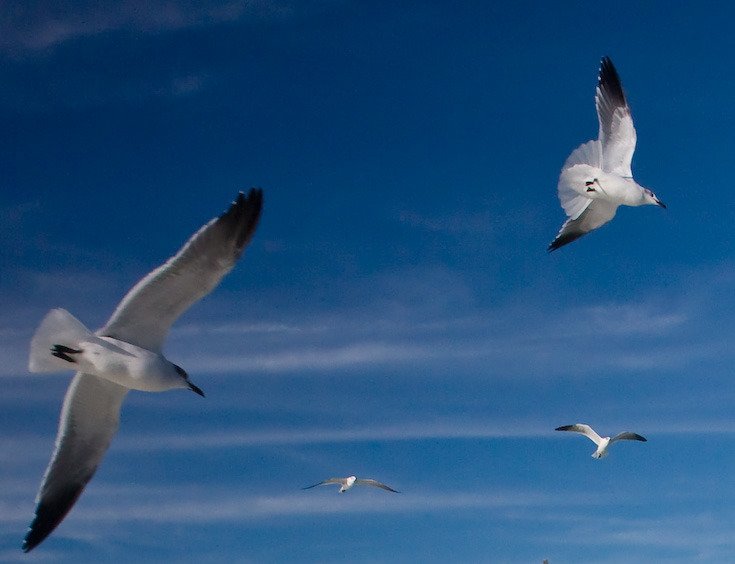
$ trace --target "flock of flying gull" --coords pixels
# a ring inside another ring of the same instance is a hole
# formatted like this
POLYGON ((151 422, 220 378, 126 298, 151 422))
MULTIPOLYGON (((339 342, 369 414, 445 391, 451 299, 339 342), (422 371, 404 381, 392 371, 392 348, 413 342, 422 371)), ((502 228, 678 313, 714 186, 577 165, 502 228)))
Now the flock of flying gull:
MULTIPOLYGON (((186 309, 213 290, 224 276, 233 268, 256 230, 262 209, 262 189, 251 189, 247 196, 241 192, 226 212, 200 228, 173 257, 145 277, 128 292, 103 328, 92 332, 64 309, 54 309, 46 315, 31 341, 29 367, 30 372, 52 372, 73 369, 76 373, 64 398, 55 448, 38 493, 36 513, 23 544, 26 553, 39 545, 65 518, 96 471, 118 428, 122 403, 130 389, 155 392, 184 387, 204 397, 203 392, 190 381, 186 371, 163 357, 162 348, 170 327, 186 309)), ((636 206, 654 204, 665 207, 651 191, 638 185, 632 178, 631 162, 636 142, 636 133, 619 77, 609 58, 603 58, 596 93, 596 105, 599 121, 599 139, 585 143, 573 151, 563 166, 558 185, 559 198, 568 218, 547 250, 554 251, 613 219, 619 205, 636 206)), ((611 444, 620 440, 647 440, 636 433, 624 432, 612 438, 602 438, 586 424, 574 424, 555 429, 584 434, 599 446, 592 457, 605 458, 611 444)), ((374 480, 352 477, 331 478, 303 489, 332 484, 340 485, 340 494, 356 485, 372 486, 396 493, 394 489, 374 480)))

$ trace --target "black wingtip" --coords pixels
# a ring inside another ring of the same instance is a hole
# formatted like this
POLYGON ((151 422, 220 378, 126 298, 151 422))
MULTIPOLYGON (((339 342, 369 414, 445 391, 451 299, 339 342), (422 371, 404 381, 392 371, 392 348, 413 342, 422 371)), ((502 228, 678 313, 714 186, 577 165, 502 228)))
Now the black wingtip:
POLYGON ((186 382, 188 383, 188 389, 201 396, 202 397, 206 397, 202 390, 197 386, 190 382, 186 382))
POLYGON ((551 253, 552 252, 574 241, 582 236, 583 234, 569 233, 558 236, 547 248, 547 252, 551 253))
POLYGON ((615 67, 609 57, 605 56, 601 61, 598 79, 598 88, 612 98, 618 106, 625 106, 627 103, 621 80, 615 67))
POLYGON ((548 253, 560 248, 580 238, 589 232, 579 227, 580 217, 576 220, 569 219, 565 222, 557 236, 547 248, 548 253))
POLYGON ((56 528, 60 524, 79 498, 87 482, 91 479, 91 475, 77 487, 73 487, 59 494, 50 502, 40 502, 36 511, 36 515, 31 524, 22 545, 22 550, 26 553, 31 551, 45 540, 56 528))
POLYGON ((28 553, 44 541, 53 531, 59 523, 63 520, 63 515, 60 519, 55 517, 49 520, 40 519, 38 514, 42 511, 40 505, 36 516, 31 525, 22 545, 22 549, 24 553, 28 553))
POLYGON ((601 60, 599 72, 601 77, 604 76, 616 77, 619 78, 616 69, 611 60, 608 56, 604 56, 601 60))
POLYGON ((241 190, 236 199, 227 210, 220 216, 219 221, 227 225, 229 229, 237 230, 232 234, 235 236, 235 242, 238 258, 252 237, 256 229, 260 219, 263 205, 263 191, 259 188, 251 188, 247 195, 241 190))

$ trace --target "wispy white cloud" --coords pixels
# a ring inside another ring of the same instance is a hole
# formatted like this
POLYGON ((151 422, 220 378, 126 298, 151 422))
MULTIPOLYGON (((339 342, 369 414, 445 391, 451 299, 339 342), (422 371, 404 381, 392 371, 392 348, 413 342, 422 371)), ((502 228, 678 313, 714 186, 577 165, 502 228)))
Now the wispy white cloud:
POLYGON ((629 335, 644 334, 650 335, 661 334, 684 324, 689 319, 685 312, 674 312, 644 303, 609 303, 582 308, 571 311, 568 318, 587 318, 591 327, 596 333, 629 335))
POLYGON ((512 314, 503 308, 457 317, 446 311, 439 312, 430 322, 420 306, 392 312, 390 317, 377 317, 378 307, 355 313, 346 313, 342 321, 337 313, 325 318, 302 319, 300 324, 275 321, 256 325, 227 323, 208 326, 190 323, 175 334, 182 337, 196 337, 201 344, 172 345, 172 353, 190 368, 200 372, 281 372, 331 370, 360 366, 415 363, 423 365, 437 361, 475 360, 501 369, 512 364, 513 374, 532 373, 541 361, 550 375, 559 371, 591 371, 616 367, 646 371, 678 366, 722 349, 724 342, 693 343, 688 345, 671 344, 668 339, 687 324, 688 313, 663 310, 654 305, 628 303, 564 309, 514 305, 512 314), (213 348, 202 344, 209 339, 220 342, 213 348), (248 333, 249 345, 241 346, 243 333, 248 333), (584 363, 575 362, 575 355, 584 358, 584 363), (263 346, 255 346, 261 336, 263 346))
MULTIPOLYGON (((581 494, 516 491, 507 490, 500 493, 477 492, 463 493, 403 493, 399 495, 385 495, 381 492, 350 492, 350 496, 336 496, 334 492, 304 491, 283 495, 248 494, 211 486, 205 489, 186 487, 186 500, 182 502, 181 487, 161 487, 144 490, 146 501, 142 501, 141 490, 127 491, 123 488, 97 483, 92 491, 87 492, 86 497, 90 502, 74 509, 74 520, 77 524, 130 521, 203 524, 234 520, 310 515, 430 512, 454 510, 506 508, 596 506, 605 502, 601 499, 592 500, 581 494), (110 505, 106 502, 112 499, 118 500, 110 505)), ((27 514, 15 507, 8 508, 0 507, 0 521, 10 522, 28 518, 27 514)), ((298 484, 292 484, 291 488, 298 489, 298 484)))
POLYGON ((296 371, 312 372, 316 370, 332 370, 359 366, 403 362, 418 358, 426 359, 436 357, 440 352, 420 345, 400 344, 392 344, 385 342, 359 342, 340 346, 300 347, 296 350, 283 350, 274 354, 238 356, 218 356, 198 355, 185 361, 188 367, 201 372, 219 373, 224 372, 241 372, 245 369, 249 370, 271 372, 296 371))
MULTIPOLYGON (((0 562, 6 563, 17 562, 28 562, 29 560, 27 554, 20 549, 20 544, 14 549, 4 550, 0 550, 0 562)), ((47 562, 56 563, 60 561, 59 554, 52 549, 38 554, 34 554, 33 559, 38 562, 47 562)))
MULTIPOLYGON (((565 530, 557 535, 545 537, 550 546, 559 544, 603 547, 620 547, 620 546, 691 552, 695 561, 721 561, 728 558, 735 545, 729 521, 721 518, 716 518, 712 512, 696 510, 673 516, 619 518, 614 513, 602 518, 598 515, 594 518, 575 515, 564 516, 565 530)), ((560 518, 559 514, 549 517, 552 521, 560 518)), ((640 561, 645 562, 647 558, 643 557, 640 561)))
MULTIPOLYGON (((173 328, 166 347, 168 356, 191 372, 214 373, 260 372, 302 374, 375 366, 434 366, 438 363, 457 363, 457 369, 474 372, 492 370, 492 376, 534 377, 542 372, 549 376, 560 373, 586 375, 614 369, 646 371, 678 370, 705 358, 728 357, 730 336, 725 332, 712 336, 696 330, 698 320, 710 305, 682 303, 675 307, 656 301, 615 302, 568 307, 564 305, 522 301, 481 310, 474 306, 471 292, 450 275, 434 272, 424 274, 398 272, 359 282, 358 288, 348 289, 362 296, 353 304, 333 304, 330 310, 317 312, 288 312, 283 316, 271 315, 256 322, 233 320, 231 307, 220 320, 204 321, 188 314, 173 328)), ((25 277, 32 293, 43 294, 49 304, 49 295, 63 294, 68 308, 92 327, 104 322, 108 312, 100 310, 90 314, 72 307, 93 292, 112 303, 125 292, 116 281, 106 281, 103 273, 74 271, 60 277, 41 274, 25 277)), ((25 336, 31 336, 34 326, 16 327, 0 322, 0 348, 7 346, 7 361, 0 369, 0 376, 25 373, 25 336)), ((36 323, 43 314, 27 308, 25 317, 36 323)), ((207 301, 216 305, 218 298, 216 293, 207 301)), ((246 306, 237 316, 247 319, 246 306)), ((18 317, 10 314, 6 319, 16 321, 18 317)))
MULTIPOLYGON (((76 507, 58 535, 89 540, 135 530, 128 527, 120 528, 120 523, 205 525, 291 518, 389 514, 402 515, 439 513, 446 515, 456 512, 465 516, 480 512, 487 527, 492 530, 500 523, 546 522, 549 526, 536 533, 538 526, 526 532, 528 541, 548 546, 551 551, 560 545, 617 549, 622 546, 653 550, 696 551, 698 557, 710 561, 731 551, 735 545, 727 520, 707 510, 691 510, 663 516, 620 517, 617 508, 639 504, 643 513, 647 502, 637 499, 635 492, 574 492, 561 489, 555 491, 520 489, 489 484, 486 491, 468 491, 424 490, 412 491, 406 487, 401 495, 388 495, 370 490, 352 491, 346 495, 336 495, 334 491, 297 490, 287 494, 272 495, 252 492, 252 484, 187 486, 182 496, 182 485, 120 485, 99 481, 85 495, 85 503, 76 507)), ((11 525, 28 521, 28 504, 2 502, 0 506, 0 522, 11 525)), ((591 562, 608 562, 603 557, 591 562)))
MULTIPOLYGON (((445 417, 434 416, 425 420, 417 420, 413 413, 405 418, 382 424, 363 424, 348 428, 328 428, 315 426, 310 428, 283 428, 264 430, 226 430, 220 429, 210 432, 193 432, 190 428, 181 433, 155 432, 132 436, 124 434, 115 439, 114 448, 116 452, 195 451, 285 445, 301 445, 430 440, 504 439, 515 438, 558 440, 558 435, 545 420, 518 419, 510 426, 502 416, 484 421, 477 418, 445 417)), ((735 435, 735 423, 722 417, 691 422, 644 420, 640 423, 648 436, 684 436, 735 435)), ((6 438, 1 441, 2 453, 0 460, 7 465, 24 463, 29 460, 45 460, 50 454, 53 436, 49 435, 46 439, 31 437, 6 438)))
POLYGON ((29 2, 16 2, 12 9, 4 9, 0 18, 0 50, 16 55, 26 51, 37 51, 46 49, 75 38, 98 35, 110 31, 126 30, 149 34, 234 21, 244 18, 261 19, 279 19, 287 17, 295 11, 295 4, 290 0, 217 0, 205 3, 188 0, 154 0, 142 3, 133 0, 94 2, 85 1, 68 3, 61 3, 44 0, 37 0, 29 2))
MULTIPOLYGON (((257 431, 237 431, 229 432, 220 430, 211 433, 163 434, 149 434, 143 437, 119 437, 114 448, 127 451, 178 450, 200 450, 282 445, 401 441, 459 439, 496 439, 519 438, 558 440, 558 436, 552 428, 538 422, 517 420, 511 426, 502 421, 479 421, 475 418, 470 419, 450 418, 438 419, 434 417, 429 421, 417 421, 413 417, 387 425, 359 426, 348 429, 326 429, 322 428, 257 431)), ((682 423, 668 421, 643 421, 647 434, 683 436, 687 435, 694 436, 715 434, 722 435, 735 435, 735 422, 719 419, 682 423)))
POLYGON ((273 322, 256 323, 238 322, 227 322, 223 323, 210 324, 196 323, 188 323, 173 327, 171 333, 173 335, 192 335, 201 336, 223 334, 229 335, 238 334, 255 334, 280 333, 323 333, 329 329, 326 325, 301 326, 293 323, 273 322))
POLYGON ((423 215, 414 211, 404 211, 397 214, 400 222, 414 228, 422 229, 433 232, 445 232, 458 234, 467 233, 485 235, 497 233, 501 228, 499 218, 489 211, 468 214, 456 213, 452 215, 431 216, 423 215))
POLYGON ((530 423, 516 422, 511 426, 494 423, 485 423, 475 420, 438 420, 434 418, 430 421, 407 420, 386 425, 364 426, 347 429, 327 429, 323 428, 255 431, 246 431, 202 433, 181 435, 177 434, 150 434, 144 437, 129 438, 121 437, 116 443, 116 448, 129 451, 166 449, 177 450, 193 450, 288 444, 342 443, 436 439, 446 439, 530 437, 552 436, 553 431, 530 423))

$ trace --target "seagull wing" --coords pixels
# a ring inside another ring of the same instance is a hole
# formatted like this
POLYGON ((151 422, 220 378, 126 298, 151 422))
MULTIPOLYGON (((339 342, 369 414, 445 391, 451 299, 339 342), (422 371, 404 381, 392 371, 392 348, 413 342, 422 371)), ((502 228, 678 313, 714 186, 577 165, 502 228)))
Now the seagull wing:
POLYGON ((601 199, 590 200, 590 202, 581 214, 576 218, 570 218, 563 225, 557 236, 547 248, 549 252, 553 251, 567 244, 600 227, 611 220, 615 216, 618 206, 617 204, 601 199))
POLYGON ((106 325, 98 334, 115 338, 156 352, 160 352, 168 331, 177 318, 190 306, 213 290, 224 276, 233 268, 256 229, 262 208, 262 189, 252 189, 246 198, 241 191, 236 200, 224 214, 212 220, 195 233, 177 253, 164 264, 150 273, 134 286, 123 299, 106 325))
POLYGON ((61 522, 73 506, 96 471, 119 426, 120 407, 129 389, 111 382, 85 373, 77 373, 66 394, 61 415, 55 450, 45 474, 36 500, 38 504, 35 516, 23 544, 23 551, 28 552, 43 541, 61 522))
POLYGON ((610 444, 620 440, 635 440, 645 442, 648 440, 638 434, 630 432, 622 432, 617 435, 610 440, 610 444))
POLYGON ((632 177, 631 163, 636 144, 636 134, 631 114, 618 73, 608 57, 602 59, 596 92, 596 105, 599 122, 599 132, 598 137, 603 149, 603 171, 615 173, 624 177, 632 177))
POLYGON ((568 431, 580 433, 586 436, 590 439, 596 444, 599 445, 601 441, 601 437, 589 426, 585 424, 576 424, 572 425, 569 425, 556 428, 556 431, 568 431))
POLYGON ((353 485, 361 485, 377 487, 385 490, 390 492, 399 493, 399 492, 375 480, 371 479, 356 479, 353 485))
POLYGON ((342 478, 331 478, 318 483, 301 489, 310 489, 318 486, 330 484, 338 484, 342 485, 343 484, 345 480, 342 478))

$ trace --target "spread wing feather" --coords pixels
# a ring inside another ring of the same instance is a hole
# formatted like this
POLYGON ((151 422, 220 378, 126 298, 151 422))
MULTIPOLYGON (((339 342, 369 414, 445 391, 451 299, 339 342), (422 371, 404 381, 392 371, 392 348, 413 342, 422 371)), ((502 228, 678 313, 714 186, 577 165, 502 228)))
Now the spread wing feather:
POLYGON ((45 474, 36 500, 37 504, 36 515, 31 524, 23 545, 23 551, 28 552, 40 543, 56 528, 73 506, 95 473, 119 426, 120 407, 129 389, 92 375, 77 372, 65 396, 54 453, 45 474))
POLYGON ((242 192, 226 212, 218 218, 212 220, 195 233, 179 251, 164 264, 150 273, 131 289, 121 302, 104 328, 99 331, 99 335, 112 337, 159 353, 170 327, 186 309, 213 290, 224 276, 233 268, 256 229, 262 208, 262 190, 252 189, 246 198, 242 192))
POLYGON ((599 129, 598 138, 602 145, 603 153, 603 170, 618 174, 624 177, 632 177, 631 163, 636 144, 637 138, 631 114, 618 74, 609 57, 602 58, 596 93, 596 105, 599 122, 599 129))

